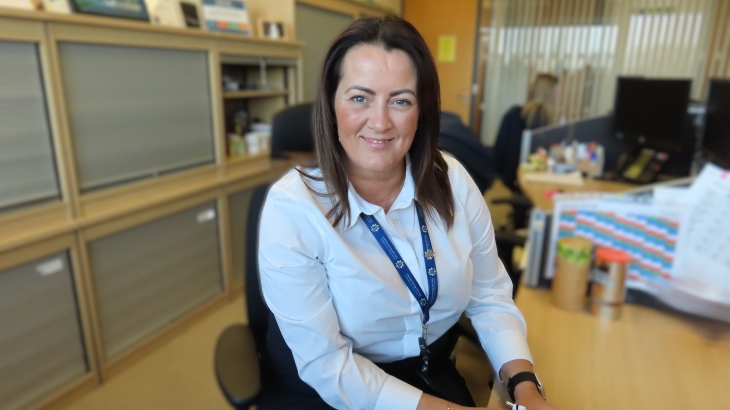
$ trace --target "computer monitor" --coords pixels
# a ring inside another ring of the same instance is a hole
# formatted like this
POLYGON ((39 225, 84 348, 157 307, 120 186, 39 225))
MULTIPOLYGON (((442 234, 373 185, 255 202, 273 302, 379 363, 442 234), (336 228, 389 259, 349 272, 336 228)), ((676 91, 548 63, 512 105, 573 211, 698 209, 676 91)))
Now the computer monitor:
POLYGON ((665 150, 678 150, 682 147, 684 126, 687 119, 687 110, 690 96, 691 80, 685 79, 649 79, 633 77, 618 77, 614 108, 614 130, 618 138, 635 140, 650 147, 665 150))
POLYGON ((713 79, 710 82, 706 105, 705 125, 702 142, 702 150, 704 155, 717 164, 726 168, 730 167, 730 80, 721 80, 713 79))

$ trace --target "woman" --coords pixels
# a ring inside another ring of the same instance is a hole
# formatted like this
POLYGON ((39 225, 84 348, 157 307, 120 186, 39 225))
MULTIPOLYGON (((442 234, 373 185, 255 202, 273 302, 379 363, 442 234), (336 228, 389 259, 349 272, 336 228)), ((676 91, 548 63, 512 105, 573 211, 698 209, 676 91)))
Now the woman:
POLYGON ((513 106, 503 117, 493 151, 496 171, 501 177, 504 184, 514 192, 520 192, 515 182, 520 158, 522 136, 524 129, 534 129, 548 125, 554 121, 554 102, 557 91, 558 78, 550 74, 540 73, 536 78, 530 88, 528 95, 528 101, 522 106, 513 106))
MULTIPOLYGON (((320 168, 312 170, 292 170, 271 188, 261 217, 259 264, 263 294, 274 316, 262 355, 264 387, 259 409, 457 409, 474 405, 463 380, 450 361, 447 332, 465 310, 470 317, 491 360, 505 381, 519 372, 532 372, 523 318, 511 300, 511 283, 497 256, 490 216, 482 196, 458 161, 443 158, 437 148, 439 124, 439 85, 436 69, 425 42, 412 25, 396 17, 357 20, 336 40, 326 56, 321 85, 314 110, 314 128, 320 168)), ((516 386, 516 401, 530 409, 552 409, 540 395, 534 383, 524 382, 516 386)))
POLYGON ((545 126, 553 122, 552 119, 554 115, 554 102, 557 90, 558 78, 551 74, 543 73, 539 73, 536 77, 529 91, 528 100, 522 108, 520 113, 527 129, 533 129, 545 126))

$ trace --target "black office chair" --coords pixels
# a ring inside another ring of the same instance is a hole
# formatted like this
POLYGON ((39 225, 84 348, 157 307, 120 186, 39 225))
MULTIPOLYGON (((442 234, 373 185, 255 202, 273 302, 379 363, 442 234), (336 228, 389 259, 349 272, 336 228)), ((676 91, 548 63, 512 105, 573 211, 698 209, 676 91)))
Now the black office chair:
POLYGON ((525 246, 526 236, 519 232, 528 227, 529 213, 533 206, 532 202, 523 194, 516 183, 517 173, 519 166, 523 131, 527 128, 521 114, 522 107, 514 106, 503 116, 492 153, 495 159, 495 168, 503 183, 512 192, 510 197, 493 199, 492 205, 508 205, 512 207, 511 222, 506 226, 501 227, 495 234, 500 238, 497 242, 498 252, 513 282, 514 293, 516 293, 521 275, 520 269, 512 263, 514 248, 518 246, 525 246))
POLYGON ((497 176, 495 173, 494 162, 490 150, 481 143, 478 136, 474 134, 472 130, 465 126, 458 115, 450 112, 442 112, 441 117, 441 123, 439 135, 439 149, 443 152, 450 154, 462 164, 477 185, 482 194, 490 188, 497 176))
MULTIPOLYGON (((261 294, 258 267, 258 237, 260 216, 270 184, 257 187, 253 192, 249 210, 246 238, 246 249, 239 250, 246 253, 246 263, 244 275, 246 301, 249 324, 234 324, 225 329, 218 339, 215 354, 215 372, 220 387, 229 403, 236 409, 247 409, 258 401, 262 388, 262 382, 259 355, 264 345, 268 329, 270 312, 261 294)), ((312 127, 312 103, 305 103, 285 108, 273 116, 271 151, 272 158, 288 158, 291 153, 304 154, 314 154, 314 141, 312 127)))
MULTIPOLYGON (((501 151, 491 151, 482 145, 477 135, 462 123, 458 115, 447 112, 442 112, 439 140, 439 148, 455 157, 465 168, 483 194, 490 188, 494 180, 499 177, 495 172, 495 156, 506 154, 501 151)), ((498 255, 503 262, 513 283, 513 297, 516 293, 521 273, 517 267, 512 265, 512 255, 516 246, 524 246, 527 239, 511 230, 495 230, 495 239, 498 251, 498 255)), ((526 226, 525 215, 532 206, 531 202, 525 198, 514 195, 509 198, 502 198, 492 201, 493 204, 509 204, 514 207, 513 216, 513 225, 521 227, 526 226)), ((476 341, 476 334, 470 326, 469 320, 463 317, 460 322, 463 326, 469 322, 469 328, 464 328, 463 334, 471 339, 476 341)), ((518 157, 514 162, 516 167, 519 161, 518 157)), ((499 161, 500 165, 506 161, 499 161)))
POLYGON ((244 410, 257 403, 262 387, 259 354, 264 344, 268 328, 269 310, 264 301, 260 288, 257 257, 258 251, 258 237, 260 216, 270 184, 257 187, 253 192, 248 215, 248 230, 246 234, 246 249, 242 250, 246 255, 245 278, 245 293, 249 324, 234 324, 225 329, 218 339, 215 352, 214 365, 218 383, 227 400, 235 409, 244 410))
POLYGON ((304 103, 299 105, 291 106, 280 111, 273 117, 272 126, 272 135, 271 152, 272 158, 288 158, 287 153, 314 153, 314 137, 312 125, 312 117, 313 103, 304 103))

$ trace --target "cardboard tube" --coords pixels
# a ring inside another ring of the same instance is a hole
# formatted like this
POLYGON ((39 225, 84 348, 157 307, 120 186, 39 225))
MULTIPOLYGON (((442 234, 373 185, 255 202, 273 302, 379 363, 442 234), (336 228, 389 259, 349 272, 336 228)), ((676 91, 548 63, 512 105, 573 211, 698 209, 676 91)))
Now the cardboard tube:
POLYGON ((623 303, 625 298, 626 290, 626 274, 628 266, 632 259, 628 253, 613 249, 607 248, 601 248, 596 251, 595 265, 592 273, 593 279, 590 298, 591 302, 590 310, 592 314, 602 319, 615 320, 620 318, 623 303))
POLYGON ((564 238, 558 241, 558 246, 555 275, 552 282, 551 292, 553 305, 565 310, 580 311, 584 309, 588 284, 588 274, 591 262, 592 244, 590 240, 578 237, 564 238))

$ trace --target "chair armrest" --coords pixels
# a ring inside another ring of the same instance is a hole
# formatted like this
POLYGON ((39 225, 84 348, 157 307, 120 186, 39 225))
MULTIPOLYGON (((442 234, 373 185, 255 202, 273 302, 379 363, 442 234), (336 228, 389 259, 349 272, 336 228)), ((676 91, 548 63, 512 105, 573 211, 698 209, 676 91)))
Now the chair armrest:
POLYGON ((243 324, 235 324, 226 328, 219 337, 216 345, 214 362, 216 375, 220 387, 230 404, 237 409, 246 409, 257 402, 261 389, 261 380, 259 359, 253 334, 248 326, 243 324))
POLYGON ((503 198, 496 198, 492 200, 492 204, 507 204, 511 205, 516 208, 525 208, 529 209, 533 206, 532 202, 527 197, 520 195, 512 195, 514 196, 503 198))
POLYGON ((517 246, 524 246, 527 240, 526 236, 511 232, 505 232, 495 231, 495 241, 498 245, 517 246))

